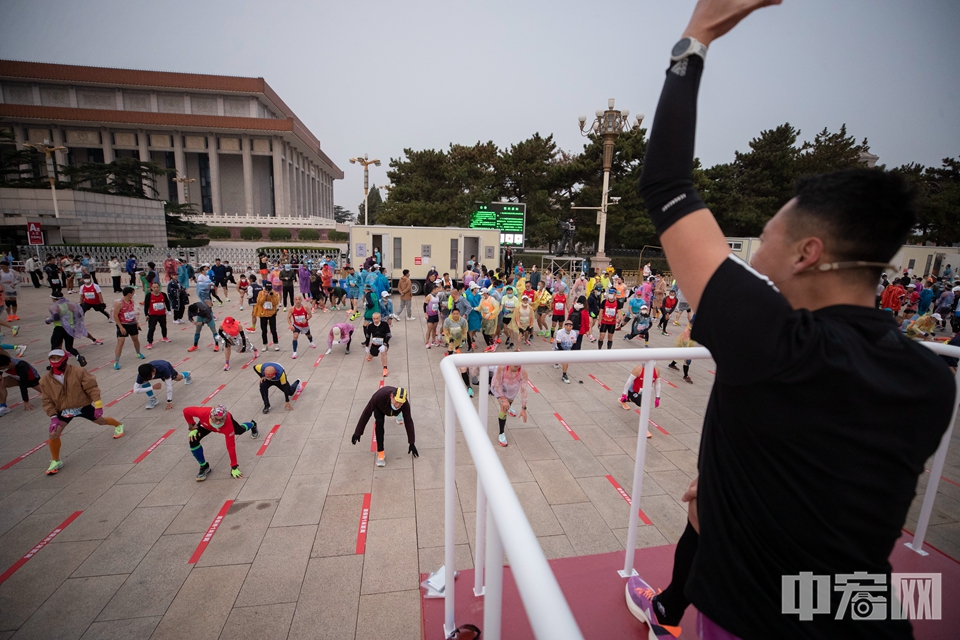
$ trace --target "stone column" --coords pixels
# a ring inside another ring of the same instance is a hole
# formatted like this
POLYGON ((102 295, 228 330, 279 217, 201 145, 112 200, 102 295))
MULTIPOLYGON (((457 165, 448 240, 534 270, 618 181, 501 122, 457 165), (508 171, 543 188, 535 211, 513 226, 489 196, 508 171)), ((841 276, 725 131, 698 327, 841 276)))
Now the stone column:
POLYGON ((246 215, 252 217, 255 215, 253 198, 253 173, 251 149, 252 140, 247 136, 243 136, 242 141, 242 156, 243 166, 245 207, 246 215))
POLYGON ((295 204, 294 209, 294 216, 299 217, 302 213, 302 178, 299 166, 299 154, 294 153, 294 160, 293 168, 294 176, 294 191, 293 195, 295 204))
MULTIPOLYGON (((172 134, 174 146, 175 165, 175 169, 177 173, 177 177, 186 177, 186 168, 185 155, 183 149, 183 137, 180 131, 174 131, 172 134)), ((178 203, 182 204, 187 201, 186 194, 186 185, 182 182, 176 182, 177 186, 178 203)))
POLYGON ((146 132, 142 129, 138 129, 137 134, 139 158, 141 162, 147 162, 151 160, 151 158, 148 147, 148 141, 146 132))
POLYGON ((274 216, 281 217, 286 215, 285 210, 283 183, 283 161, 281 153, 282 142, 279 137, 275 137, 272 141, 273 179, 274 201, 274 216))
POLYGON ((114 151, 112 145, 112 137, 109 129, 104 127, 105 128, 101 128, 101 140, 104 157, 104 162, 108 164, 114 161, 115 159, 114 151))
MULTIPOLYGON (((59 127, 55 126, 52 129, 52 144, 55 146, 64 146, 64 139, 62 131, 59 127)), ((56 151, 54 154, 57 165, 62 166, 67 164, 67 153, 64 151, 56 151)))
POLYGON ((218 140, 216 135, 211 135, 207 137, 207 148, 210 172, 210 183, 213 214, 223 214, 222 205, 222 199, 220 187, 220 170, 218 144, 218 140))

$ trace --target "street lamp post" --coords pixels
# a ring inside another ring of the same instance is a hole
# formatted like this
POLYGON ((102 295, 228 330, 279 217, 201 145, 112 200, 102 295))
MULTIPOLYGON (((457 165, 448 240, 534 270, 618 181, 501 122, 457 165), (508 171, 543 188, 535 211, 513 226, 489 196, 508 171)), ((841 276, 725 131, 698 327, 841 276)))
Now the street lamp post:
POLYGON ((55 185, 55 174, 56 172, 54 162, 52 157, 52 153, 58 151, 65 151, 67 148, 63 146, 56 146, 50 145, 47 139, 41 144, 25 142, 21 146, 32 148, 45 153, 47 171, 51 189, 53 202, 55 213, 55 217, 59 219, 59 211, 55 185))
POLYGON ((364 168, 364 225, 368 225, 368 214, 369 172, 368 168, 370 165, 381 166, 381 161, 378 159, 369 159, 367 154, 364 154, 363 157, 351 158, 348 160, 352 164, 360 163, 364 168))
POLYGON ((189 204, 189 184, 195 182, 196 179, 186 177, 178 174, 174 179, 175 182, 180 183, 184 185, 184 194, 185 204, 189 204))
POLYGON ((610 263, 605 254, 605 240, 609 185, 609 178, 612 165, 613 155, 616 139, 624 132, 638 130, 644 117, 644 113, 637 113, 636 122, 631 126, 628 119, 630 114, 628 109, 620 110, 615 109, 615 99, 609 98, 607 110, 599 110, 595 112, 596 118, 590 125, 586 126, 587 116, 580 116, 579 121, 581 134, 586 137, 592 134, 601 136, 603 147, 603 177, 602 198, 599 210, 599 222, 600 228, 597 254, 593 261, 596 268, 604 268, 610 263))

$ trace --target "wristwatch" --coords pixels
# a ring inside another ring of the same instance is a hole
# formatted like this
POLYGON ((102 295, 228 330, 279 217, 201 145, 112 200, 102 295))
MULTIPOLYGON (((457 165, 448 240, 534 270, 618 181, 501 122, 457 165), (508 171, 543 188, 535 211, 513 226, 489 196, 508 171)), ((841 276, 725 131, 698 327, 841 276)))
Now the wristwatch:
POLYGON ((671 52, 671 61, 675 62, 686 58, 692 55, 696 55, 705 60, 708 47, 694 38, 688 36, 680 39, 674 46, 671 52))

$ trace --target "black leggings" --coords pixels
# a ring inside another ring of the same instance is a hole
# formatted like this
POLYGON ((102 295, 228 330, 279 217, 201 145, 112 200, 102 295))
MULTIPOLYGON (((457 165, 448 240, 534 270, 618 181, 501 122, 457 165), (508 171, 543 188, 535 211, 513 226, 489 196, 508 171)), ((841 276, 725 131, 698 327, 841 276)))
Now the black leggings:
POLYGON ((282 301, 283 306, 288 306, 287 303, 288 297, 291 305, 293 304, 294 295, 294 289, 291 285, 291 287, 282 287, 282 301))
POLYGON ((377 442, 377 448, 378 452, 384 452, 384 447, 385 433, 384 428, 385 414, 377 409, 374 409, 375 429, 375 434, 377 442))
POLYGON ((268 343, 268 326, 272 334, 273 342, 278 343, 278 336, 276 320, 276 315, 266 317, 261 317, 260 322, 262 338, 262 342, 265 347, 268 343))
POLYGON ((662 312, 660 320, 658 326, 661 330, 666 333, 670 315, 670 312, 662 312))
POLYGON ((674 556, 674 563, 671 581, 668 587, 655 597, 656 602, 663 605, 666 612, 666 618, 661 618, 660 623, 674 626, 678 625, 687 607, 691 604, 685 595, 684 591, 699 544, 699 535, 688 520, 685 529, 677 544, 674 556))
POLYGON ((275 386, 283 392, 285 402, 289 402, 290 398, 296 391, 289 382, 286 383, 282 383, 278 380, 268 380, 262 377, 260 384, 260 392, 265 408, 270 406, 268 394, 270 388, 275 386))
POLYGON ((80 353, 74 348, 74 338, 68 334, 62 326, 55 326, 50 340, 51 349, 57 349, 63 346, 64 350, 78 358, 80 353))
POLYGON ((112 276, 113 291, 116 293, 121 293, 122 291, 121 280, 121 276, 112 276))
POLYGON ((147 343, 152 345, 155 332, 155 330, 158 324, 161 329, 162 338, 167 338, 167 330, 166 315, 148 315, 148 322, 147 343))

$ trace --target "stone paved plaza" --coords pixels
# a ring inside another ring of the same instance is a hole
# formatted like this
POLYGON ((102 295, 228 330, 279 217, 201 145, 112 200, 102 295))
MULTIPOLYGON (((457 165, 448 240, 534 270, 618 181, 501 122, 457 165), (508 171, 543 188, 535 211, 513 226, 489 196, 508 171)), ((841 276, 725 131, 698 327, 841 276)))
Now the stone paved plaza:
MULTIPOLYGON (((387 467, 375 468, 370 446, 372 421, 358 446, 349 441, 363 406, 381 381, 379 361, 365 363, 358 338, 349 357, 340 348, 317 363, 336 313, 319 313, 312 325, 319 349, 301 347, 299 360, 291 361, 290 332, 281 332, 282 352, 266 354, 308 383, 291 413, 275 397, 271 414, 262 416, 256 374, 244 366, 249 357, 235 354, 230 372, 222 372, 223 354, 213 352, 206 327, 199 351, 189 355, 193 325, 171 325, 172 344, 157 343, 147 358, 166 359, 193 373, 193 386, 174 385, 175 411, 154 410, 146 411, 144 395, 126 396, 104 412, 123 421, 127 436, 113 441, 111 429, 77 419, 63 435, 63 469, 55 476, 43 475, 50 457, 45 447, 0 472, 0 572, 13 565, 77 510, 83 513, 0 585, 0 638, 330 638, 421 638, 418 576, 443 564, 443 384, 438 370, 441 349, 423 349, 424 321, 418 307, 416 322, 394 321, 388 384, 409 387, 420 459, 407 455, 404 430, 387 419, 387 467), (223 438, 214 433, 203 442, 213 472, 199 484, 180 408, 198 404, 225 384, 209 404, 224 403, 239 420, 257 419, 261 438, 237 437, 242 479, 231 479, 223 438), (233 502, 198 562, 188 562, 225 502, 233 502), (372 494, 365 553, 356 553, 361 511, 366 493, 372 494), (171 429, 178 430, 138 463, 134 461, 171 429), (257 455, 274 425, 279 425, 263 454, 257 455)), ((607 476, 630 491, 639 417, 617 403, 628 365, 571 366, 569 386, 551 366, 532 366, 528 424, 510 417, 507 429, 510 446, 496 450, 548 558, 621 551, 626 541, 629 508, 607 476), (561 416, 580 438, 575 441, 554 414, 561 416)), ((653 524, 639 528, 638 547, 674 544, 687 519, 680 497, 695 474, 702 417, 712 381, 712 362, 700 361, 692 365, 693 386, 663 365, 663 402, 651 415, 662 430, 653 427, 640 506, 653 524)), ((98 380, 105 405, 130 392, 139 362, 128 339, 120 372, 112 369, 115 327, 93 311, 87 326, 105 345, 79 344, 98 380)), ((934 512, 927 541, 955 558, 960 558, 960 458, 956 431, 934 512)), ((17 407, 0 421, 0 467, 45 442, 48 422, 36 400, 36 412, 17 407)), ((471 568, 477 476, 465 445, 458 450, 457 569, 471 568)), ((22 332, 11 341, 30 345, 25 357, 43 372, 51 328, 44 324, 49 291, 25 286, 21 295, 22 332)), ((230 313, 247 321, 234 297, 216 312, 218 321, 230 313)), ((672 346, 674 338, 654 333, 651 346, 672 346)), ((626 343, 618 332, 614 347, 637 349, 638 343, 626 343)), ((916 500, 906 527, 912 531, 920 500, 916 500)), ((18 389, 11 389, 9 403, 19 402, 18 389)), ((496 440, 496 420, 491 418, 490 438, 496 440)), ((538 338, 535 349, 550 347, 538 338)))

